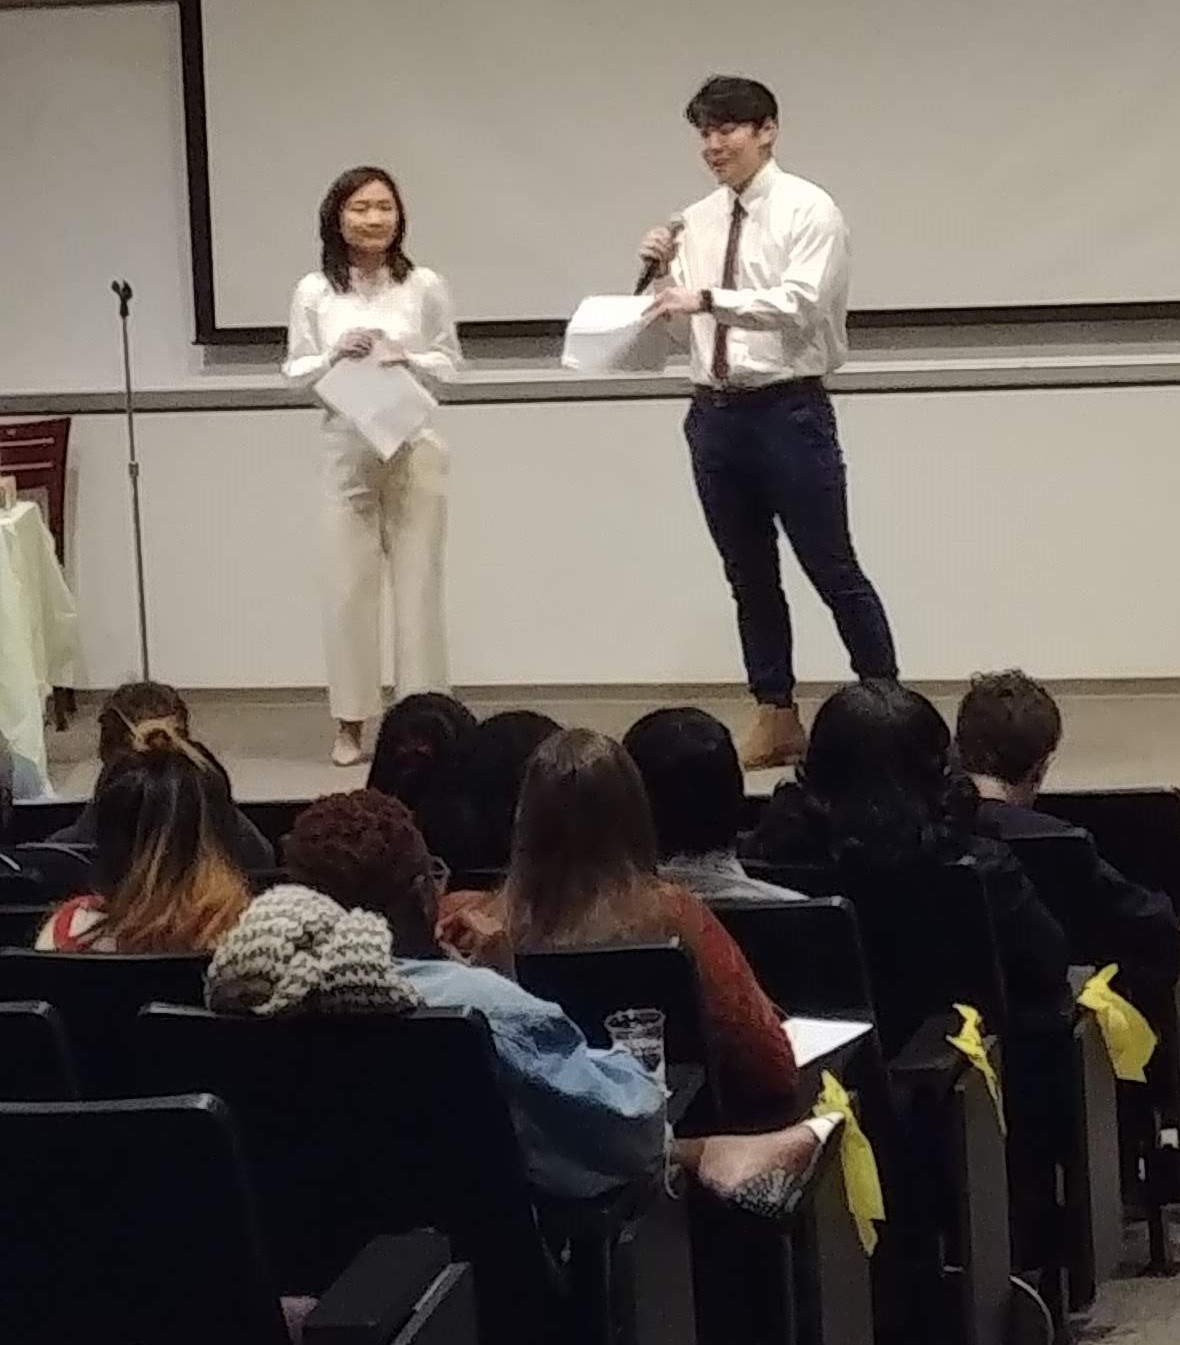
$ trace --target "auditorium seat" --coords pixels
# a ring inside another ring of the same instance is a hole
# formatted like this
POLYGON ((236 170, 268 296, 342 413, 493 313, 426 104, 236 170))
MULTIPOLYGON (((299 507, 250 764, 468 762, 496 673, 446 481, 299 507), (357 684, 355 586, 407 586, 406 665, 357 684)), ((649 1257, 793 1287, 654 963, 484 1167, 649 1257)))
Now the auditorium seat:
POLYGON ((1068 1271, 1071 1304, 1091 1298, 1095 1267, 1105 1245, 1094 1225, 1093 1176, 1110 1171, 1115 1131, 1110 1063, 1099 1053, 1097 1024, 1090 1012, 1064 1011, 1059 1020, 1012 1022, 983 880, 970 865, 950 864, 898 878, 868 879, 858 885, 826 866, 746 864, 754 876, 813 895, 845 894, 856 909, 885 1057, 893 1058, 928 1016, 956 1002, 974 1005, 1001 1043, 1009 1123, 1008 1164, 1014 1266, 1039 1270, 1043 1296, 1060 1323, 1065 1317, 1062 1271, 1068 1271), (1089 1108, 1103 1115, 1101 1133, 1091 1136, 1085 1127, 1089 1108), (1090 1140, 1103 1151, 1102 1162, 1086 1162, 1090 1140), (1078 1073, 1095 1071, 1087 1094, 1078 1073))
POLYGON ((9 840, 14 843, 44 841, 51 835, 75 823, 86 805, 84 800, 49 800, 17 803, 13 808, 9 840))
MULTIPOLYGON (((1180 1026, 1174 989, 1139 975, 1123 963, 1114 984, 1150 1021, 1159 1038, 1156 1051, 1148 1066, 1146 1084, 1120 1081, 1116 1084, 1123 1192, 1136 1198, 1144 1210, 1148 1222, 1150 1268, 1160 1271, 1170 1263, 1169 1233, 1164 1208, 1170 1195, 1168 1154, 1160 1140, 1166 1114, 1174 1114, 1180 1090, 1180 1026)), ((1121 959, 1117 951, 1102 947, 1103 931, 1109 924, 1109 913, 1094 907, 1096 856, 1094 842, 1086 830, 1017 837, 1009 842, 1040 896, 1061 925, 1069 940, 1071 964, 1096 968, 1121 959)), ((1120 1230, 1108 1226, 1096 1259, 1095 1275, 1100 1279, 1112 1271, 1111 1260, 1120 1253, 1120 1230)), ((1108 1191, 1104 1204, 1113 1207, 1112 1193, 1108 1191)))
MULTIPOLYGON (((161 1342, 176 1345, 293 1345, 278 1279, 259 1236, 255 1203, 237 1134, 225 1104, 208 1095, 105 1102, 0 1103, 0 1339, 56 1345, 80 1341, 161 1342)), ((341 1267, 342 1275, 308 1314, 300 1313, 304 1345, 376 1345, 424 1340, 429 1322, 441 1328, 431 1339, 476 1345, 467 1272, 451 1264, 444 1240, 420 1234, 416 1238, 375 1240, 341 1267)))
POLYGON ((0 1001, 0 1101, 63 1101, 77 1098, 79 1093, 75 1069, 64 1025, 57 1011, 48 1003, 27 1001, 9 1002, 0 1001))
POLYGON ((1045 793, 1038 797, 1037 808, 1091 832, 1101 857, 1140 885, 1167 893, 1180 912, 1180 790, 1159 788, 1045 793))
POLYGON ((482 1341, 541 1345, 555 1339, 610 1345, 612 1307, 627 1300, 626 1286, 618 1282, 623 1235, 655 1200, 655 1184, 637 1183, 593 1202, 536 1201, 526 1182, 521 1150, 500 1088, 492 1043, 482 1015, 469 1011, 419 1011, 409 1015, 305 1016, 270 1019, 222 1016, 156 1004, 139 1016, 136 1055, 142 1092, 209 1090, 227 1102, 242 1133, 250 1174, 259 1196, 266 1249, 286 1290, 316 1294, 340 1269, 352 1249, 374 1234, 431 1225, 449 1236, 457 1254, 473 1262, 482 1341), (546 1230, 571 1249, 568 1265, 554 1260, 535 1219, 539 1207, 546 1230))
POLYGON ((140 1007, 163 997, 174 1003, 201 1005, 207 956, 180 954, 140 955, 35 952, 27 949, 0 948, 0 999, 44 1001, 54 1006, 64 1023, 74 1053, 83 1097, 104 1099, 135 1094, 132 1044, 135 1019, 140 1007))
MULTIPOLYGON (((939 1328, 940 1339, 992 1340, 1011 1299, 1007 1188, 1003 1144, 982 1076, 945 1042, 953 1023, 945 1010, 926 1020, 887 1067, 875 1032, 840 1064, 840 1077, 858 1096, 866 1130, 876 1145, 890 1214, 874 1264, 874 1294, 881 1314, 894 1321, 908 1292, 932 1313, 939 1303, 952 1315, 939 1328)), ((765 989, 789 1015, 877 1021, 855 910, 843 897, 774 903, 759 899, 729 899, 712 902, 714 912, 742 948, 765 989)))

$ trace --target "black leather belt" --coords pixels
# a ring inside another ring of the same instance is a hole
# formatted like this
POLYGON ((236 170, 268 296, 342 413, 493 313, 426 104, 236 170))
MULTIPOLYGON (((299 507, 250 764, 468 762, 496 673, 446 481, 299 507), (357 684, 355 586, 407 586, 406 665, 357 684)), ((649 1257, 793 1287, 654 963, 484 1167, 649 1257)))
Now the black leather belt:
POLYGON ((716 387, 696 385, 693 395, 694 399, 714 407, 753 407, 768 405, 802 395, 810 394, 823 389, 823 379, 817 375, 803 378, 779 381, 756 387, 716 387))

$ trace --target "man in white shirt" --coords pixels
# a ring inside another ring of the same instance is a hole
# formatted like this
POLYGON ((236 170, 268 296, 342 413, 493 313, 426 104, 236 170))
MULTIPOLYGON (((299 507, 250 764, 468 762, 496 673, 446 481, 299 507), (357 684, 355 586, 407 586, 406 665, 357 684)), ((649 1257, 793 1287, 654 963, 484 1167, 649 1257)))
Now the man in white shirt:
POLYGON ((776 520, 780 522, 801 565, 832 613, 856 674, 863 679, 897 677, 896 656, 887 618, 877 593, 861 569, 849 533, 845 470, 831 404, 822 382, 847 356, 848 233, 839 209, 822 189, 781 169, 773 158, 778 112, 775 96, 760 82, 721 75, 706 82, 685 111, 700 134, 704 160, 721 186, 685 210, 683 232, 655 228, 644 237, 640 254, 664 267, 652 311, 665 317, 689 319, 694 396, 685 426, 698 493, 736 602, 744 661, 759 713, 740 753, 746 769, 795 764, 806 750, 806 737, 795 706, 791 624, 779 567, 776 520))

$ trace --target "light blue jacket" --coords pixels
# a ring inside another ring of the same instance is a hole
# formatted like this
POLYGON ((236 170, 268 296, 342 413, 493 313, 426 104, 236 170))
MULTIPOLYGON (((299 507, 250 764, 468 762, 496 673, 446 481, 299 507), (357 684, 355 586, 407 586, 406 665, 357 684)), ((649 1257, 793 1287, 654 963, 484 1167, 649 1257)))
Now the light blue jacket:
POLYGON ((394 958, 395 970, 418 990, 428 1008, 472 1008, 482 1013, 488 1022, 530 1182, 551 1194, 566 1197, 594 1197, 630 1179, 662 1173, 665 1153, 665 1097, 662 1089, 634 1058, 622 1051, 590 1048, 581 1032, 558 1005, 539 999, 497 973, 451 961, 394 958))

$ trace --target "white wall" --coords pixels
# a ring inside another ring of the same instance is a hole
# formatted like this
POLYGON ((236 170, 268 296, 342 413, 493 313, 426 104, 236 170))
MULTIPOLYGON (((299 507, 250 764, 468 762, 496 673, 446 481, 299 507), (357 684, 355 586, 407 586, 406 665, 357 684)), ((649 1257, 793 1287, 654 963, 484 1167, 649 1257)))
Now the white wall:
MULTIPOLYGON (((1180 485, 1174 426, 1180 421, 1180 387, 857 396, 839 402, 860 549, 890 608, 906 675, 922 679, 960 678, 981 667, 1019 663, 1055 679, 1180 676, 1180 630, 1170 589, 1176 566, 1174 511, 1180 485)), ((679 431, 682 403, 656 402, 443 408, 441 426, 452 446, 449 619, 455 680, 460 685, 739 682, 742 676, 728 594, 699 515, 679 431)), ((153 671, 187 686, 315 686, 322 682, 317 585, 317 416, 309 411, 146 414, 139 420, 153 671)), ((120 421, 95 415, 74 424, 77 521, 73 571, 79 594, 88 684, 110 685, 136 664, 134 609, 120 421)), ((792 564, 786 569, 798 623, 799 674, 810 681, 843 677, 847 666, 828 617, 792 564)))

